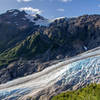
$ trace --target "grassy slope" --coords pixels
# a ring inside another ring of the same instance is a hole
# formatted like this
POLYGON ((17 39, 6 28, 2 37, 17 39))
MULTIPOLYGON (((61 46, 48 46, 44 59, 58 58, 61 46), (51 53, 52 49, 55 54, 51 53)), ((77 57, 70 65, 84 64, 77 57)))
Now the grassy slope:
POLYGON ((84 88, 74 91, 70 91, 63 93, 62 93, 58 95, 53 97, 52 100, 100 100, 100 84, 96 85, 98 84, 93 84, 89 85, 84 88))
POLYGON ((24 59, 27 58, 25 59, 30 59, 34 57, 35 56, 40 55, 38 54, 43 54, 49 47, 50 45, 47 43, 42 39, 41 40, 40 34, 36 34, 31 36, 30 36, 19 44, 10 50, 6 51, 1 54, 0 55, 0 66, 4 66, 9 64, 11 62, 20 58, 21 57, 23 57, 24 59))

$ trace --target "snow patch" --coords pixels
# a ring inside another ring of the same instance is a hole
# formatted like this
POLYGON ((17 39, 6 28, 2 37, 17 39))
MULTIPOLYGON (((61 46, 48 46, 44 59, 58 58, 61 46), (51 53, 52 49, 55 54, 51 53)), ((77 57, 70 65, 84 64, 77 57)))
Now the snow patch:
POLYGON ((16 22, 13 22, 17 25, 16 26, 20 25, 16 22))
POLYGON ((85 46, 84 47, 84 48, 87 52, 88 48, 85 46))
POLYGON ((10 10, 7 11, 9 12, 14 12, 16 10, 14 9, 10 10))
POLYGON ((65 19, 67 17, 59 17, 57 18, 53 19, 55 20, 65 19))
POLYGON ((26 18, 30 20, 30 22, 33 22, 37 25, 44 26, 48 26, 56 20, 64 19, 67 20, 69 19, 65 17, 61 17, 53 19, 47 19, 42 17, 38 15, 38 16, 41 18, 37 19, 37 15, 30 15, 28 14, 24 16, 26 17, 26 18))
POLYGON ((25 15, 26 18, 30 20, 30 22, 34 22, 34 17, 33 17, 30 15, 25 15))
POLYGON ((18 12, 14 12, 13 15, 16 16, 17 16, 18 12))
POLYGON ((48 25, 52 22, 50 20, 43 18, 45 19, 40 19, 34 20, 36 19, 36 15, 25 15, 26 18, 30 20, 30 22, 34 22, 36 25, 45 26, 50 26, 48 25))
POLYGON ((52 23, 53 22, 56 20, 67 19, 65 20, 69 19, 65 17, 60 17, 52 19, 52 23))
POLYGON ((22 18, 22 20, 28 20, 26 18, 22 18))

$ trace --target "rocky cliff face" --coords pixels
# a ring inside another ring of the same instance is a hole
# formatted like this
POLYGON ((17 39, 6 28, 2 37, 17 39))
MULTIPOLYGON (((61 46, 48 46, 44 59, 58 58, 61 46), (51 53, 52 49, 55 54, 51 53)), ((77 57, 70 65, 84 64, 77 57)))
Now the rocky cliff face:
POLYGON ((13 79, 31 74, 42 70, 50 65, 55 60, 59 60, 66 57, 71 57, 86 51, 94 48, 98 46, 100 46, 100 15, 85 15, 75 18, 59 18, 54 20, 50 20, 46 19, 39 15, 29 15, 24 12, 25 11, 14 10, 10 10, 5 13, 1 15, 0 16, 0 53, 0 83, 4 83, 8 81, 13 79))

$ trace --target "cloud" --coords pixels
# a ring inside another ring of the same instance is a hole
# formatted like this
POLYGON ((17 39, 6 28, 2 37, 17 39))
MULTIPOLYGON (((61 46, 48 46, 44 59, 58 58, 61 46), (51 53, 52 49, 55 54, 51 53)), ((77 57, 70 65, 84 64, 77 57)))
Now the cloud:
POLYGON ((30 7, 23 7, 25 8, 20 8, 20 10, 23 10, 30 13, 37 14, 41 14, 43 12, 39 9, 30 7))
POLYGON ((29 2, 33 0, 31 0, 17 0, 17 2, 29 2))
POLYGON ((59 1, 66 2, 71 2, 73 0, 61 0, 59 1))
POLYGON ((63 8, 59 8, 58 10, 57 8, 57 11, 64 12, 64 9, 63 8))

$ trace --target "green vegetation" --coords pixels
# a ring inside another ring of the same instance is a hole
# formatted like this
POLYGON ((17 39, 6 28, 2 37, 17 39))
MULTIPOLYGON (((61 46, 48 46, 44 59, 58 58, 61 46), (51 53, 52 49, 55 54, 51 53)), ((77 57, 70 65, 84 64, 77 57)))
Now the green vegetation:
POLYGON ((4 66, 9 64, 11 62, 20 58, 21 57, 25 59, 30 59, 34 57, 44 53, 49 47, 50 45, 46 42, 45 41, 45 40, 40 37, 40 34, 35 34, 31 36, 30 36, 23 41, 19 44, 13 48, 0 54, 0 66, 4 66))
POLYGON ((16 52, 16 56, 21 57, 25 57, 23 58, 29 59, 33 58, 33 57, 43 53, 49 48, 49 44, 44 41, 46 40, 43 40, 40 36, 40 34, 36 34, 36 35, 29 36, 26 40, 24 40, 21 44, 14 48, 16 52))
POLYGON ((52 100, 100 100, 100 84, 96 85, 98 84, 92 84, 88 85, 84 88, 74 91, 70 91, 63 93, 62 93, 58 95, 53 97, 52 100))

